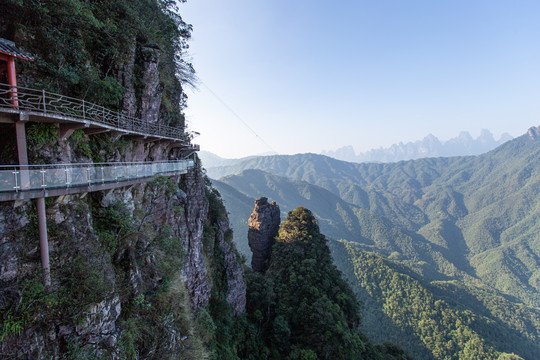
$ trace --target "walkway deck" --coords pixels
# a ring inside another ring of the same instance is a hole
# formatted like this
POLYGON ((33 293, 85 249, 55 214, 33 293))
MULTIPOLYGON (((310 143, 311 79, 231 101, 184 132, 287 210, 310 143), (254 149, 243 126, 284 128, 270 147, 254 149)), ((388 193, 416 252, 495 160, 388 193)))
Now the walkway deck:
POLYGON ((13 123, 20 120, 41 122, 58 123, 66 125, 71 129, 82 128, 89 134, 108 131, 116 131, 122 134, 139 136, 143 138, 151 138, 167 140, 175 142, 189 143, 183 128, 166 126, 160 124, 144 122, 140 119, 123 114, 83 100, 41 90, 15 86, 0 83, 0 122, 13 123))
POLYGON ((103 163, 81 164, 62 164, 31 166, 0 166, 0 201, 9 201, 74 194, 112 189, 149 181, 151 177, 159 175, 174 175, 187 173, 188 169, 194 167, 194 161, 189 159, 176 161, 164 162, 103 163))
POLYGON ((41 165, 28 165, 25 123, 30 121, 60 124, 60 139, 66 139, 77 129, 83 129, 89 135, 107 131, 114 132, 114 136, 129 135, 136 139, 146 141, 165 141, 172 147, 181 147, 185 156, 199 150, 198 145, 191 144, 183 129, 143 121, 86 101, 40 90, 14 86, 0 83, 0 123, 14 123, 19 165, 11 166, 0 166, 0 201, 36 199, 43 279, 45 286, 51 285, 45 199, 46 197, 59 196, 118 188, 149 181, 154 175, 173 175, 186 173, 188 169, 194 166, 194 160, 182 160, 162 162, 128 163, 53 164, 41 165))

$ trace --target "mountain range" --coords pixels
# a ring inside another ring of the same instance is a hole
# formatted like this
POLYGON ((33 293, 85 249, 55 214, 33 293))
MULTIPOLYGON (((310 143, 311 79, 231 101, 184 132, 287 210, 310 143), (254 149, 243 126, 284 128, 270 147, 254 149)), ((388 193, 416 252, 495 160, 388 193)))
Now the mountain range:
POLYGON ((531 128, 527 133, 482 155, 429 158, 385 164, 377 163, 351 163, 316 154, 258 157, 242 160, 228 166, 207 167, 208 174, 224 199, 229 212, 237 246, 242 253, 249 256, 246 238, 247 223, 254 199, 263 196, 276 201, 284 213, 300 205, 311 210, 318 219, 322 231, 330 238, 335 263, 347 276, 358 296, 365 304, 363 330, 376 340, 383 332, 417 358, 466 358, 464 351, 485 346, 501 353, 515 353, 525 359, 536 359, 539 352, 540 308, 540 231, 537 224, 540 216, 540 128, 531 128), (445 315, 454 325, 439 329, 423 317, 426 311, 445 315), (401 304, 425 308, 423 312, 389 310, 401 304), (467 324, 450 331, 456 323, 467 324), (450 351, 444 347, 451 342, 450 351))
POLYGON ((512 136, 507 133, 502 134, 497 141, 489 130, 483 129, 479 137, 473 138, 468 131, 462 131, 458 136, 445 141, 439 140, 436 136, 429 134, 421 140, 411 142, 394 144, 387 148, 380 148, 357 154, 352 146, 345 146, 333 151, 321 151, 322 154, 344 161, 355 162, 392 162, 430 157, 440 157, 478 155, 489 151, 502 144, 507 141, 511 140, 512 136))

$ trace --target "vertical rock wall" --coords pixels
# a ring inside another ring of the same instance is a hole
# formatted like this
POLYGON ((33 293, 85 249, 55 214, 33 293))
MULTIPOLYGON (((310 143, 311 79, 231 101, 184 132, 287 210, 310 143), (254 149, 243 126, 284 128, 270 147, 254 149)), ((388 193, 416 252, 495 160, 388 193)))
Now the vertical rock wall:
POLYGON ((279 207, 275 202, 269 203, 267 197, 261 197, 255 201, 255 207, 248 222, 249 227, 248 234, 248 242, 253 254, 252 259, 252 266, 253 270, 263 272, 268 268, 271 255, 272 246, 275 242, 275 238, 278 234, 280 222, 280 212, 279 207))
POLYGON ((232 248, 232 239, 227 239, 228 234, 232 234, 228 221, 218 221, 218 227, 219 231, 218 236, 218 244, 224 255, 224 263, 226 270, 226 276, 228 289, 226 296, 227 303, 231 306, 235 315, 238 315, 244 313, 246 309, 246 285, 244 281, 243 270, 238 258, 238 253, 232 248))
POLYGON ((134 79, 134 69, 136 57, 136 39, 134 36, 128 46, 128 51, 125 62, 122 67, 118 72, 119 82, 123 85, 126 90, 123 97, 123 102, 122 106, 124 114, 132 117, 136 116, 137 105, 135 92, 134 79))
POLYGON ((180 224, 181 232, 184 232, 184 246, 186 257, 182 271, 183 280, 185 283, 194 309, 208 305, 211 293, 211 285, 204 257, 203 248, 203 237, 204 221, 208 212, 208 204, 205 198, 205 191, 204 184, 199 170, 195 170, 190 172, 186 175, 185 182, 186 195, 184 217, 184 222, 180 224))
POLYGON ((141 97, 141 120, 146 123, 157 123, 159 114, 163 92, 163 87, 160 81, 159 72, 160 50, 154 47, 146 46, 141 49, 144 62, 144 72, 142 81, 143 85, 143 91, 141 97))
MULTIPOLYGON (((0 349, 0 358, 19 359, 60 359, 77 351, 113 359, 122 359, 126 318, 133 317, 133 297, 142 299, 159 289, 163 279, 159 276, 160 256, 155 249, 155 238, 167 228, 172 229, 168 239, 180 239, 184 252, 178 274, 187 292, 188 314, 208 305, 212 294, 212 268, 208 262, 214 254, 204 253, 204 226, 208 221, 208 201, 206 197, 206 185, 200 168, 195 168, 183 176, 170 178, 168 184, 182 184, 171 194, 166 193, 165 186, 146 184, 104 192, 53 198, 47 204, 52 282, 50 295, 39 290, 40 278, 39 242, 34 227, 35 210, 31 201, 0 203, 0 307, 4 324, 9 313, 22 330, 15 330, 5 336, 0 349), (135 231, 121 235, 117 249, 112 253, 105 250, 106 245, 98 236, 91 208, 97 201, 101 209, 112 209, 119 203, 131 217, 135 231), (18 302, 28 307, 26 297, 41 294, 33 301, 40 306, 30 306, 25 315, 17 307, 18 302), (62 305, 57 304, 63 298, 73 299, 62 305), (29 295, 28 290, 31 285, 34 289, 29 295), (57 313, 56 307, 63 310, 57 313)), ((235 315, 245 312, 246 292, 241 264, 228 236, 229 230, 228 220, 224 220, 212 225, 219 229, 216 241, 223 255, 224 273, 227 280, 226 300, 235 315)), ((152 358, 151 352, 182 353, 186 342, 192 336, 176 322, 168 320, 167 324, 161 324, 173 338, 161 344, 146 344, 155 348, 138 348, 142 355, 138 358, 152 358)))

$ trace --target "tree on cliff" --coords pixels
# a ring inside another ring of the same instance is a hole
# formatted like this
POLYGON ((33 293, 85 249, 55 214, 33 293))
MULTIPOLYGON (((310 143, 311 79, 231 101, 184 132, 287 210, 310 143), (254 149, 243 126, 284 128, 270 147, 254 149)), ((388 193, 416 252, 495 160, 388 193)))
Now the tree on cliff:
MULTIPOLYGON (((374 347, 357 329, 360 322, 359 311, 359 304, 353 292, 333 263, 325 236, 321 233, 312 212, 302 206, 288 213, 286 220, 282 223, 276 243, 273 248, 270 266, 265 275, 254 274, 248 283, 248 311, 253 320, 261 325, 264 338, 272 358, 289 359, 343 359, 384 358, 380 350, 374 347)), ((406 357, 400 351, 399 356, 406 357)))

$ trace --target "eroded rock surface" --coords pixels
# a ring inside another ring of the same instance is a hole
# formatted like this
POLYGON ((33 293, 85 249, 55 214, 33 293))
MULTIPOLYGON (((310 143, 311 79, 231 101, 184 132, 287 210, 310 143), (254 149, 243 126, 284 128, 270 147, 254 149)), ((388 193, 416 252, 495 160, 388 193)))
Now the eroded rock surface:
POLYGON ((280 222, 280 212, 279 207, 275 202, 269 203, 267 197, 261 197, 255 201, 255 207, 249 219, 248 242, 253 254, 252 259, 252 266, 253 270, 263 272, 268 268, 271 255, 272 246, 278 233, 280 222))

